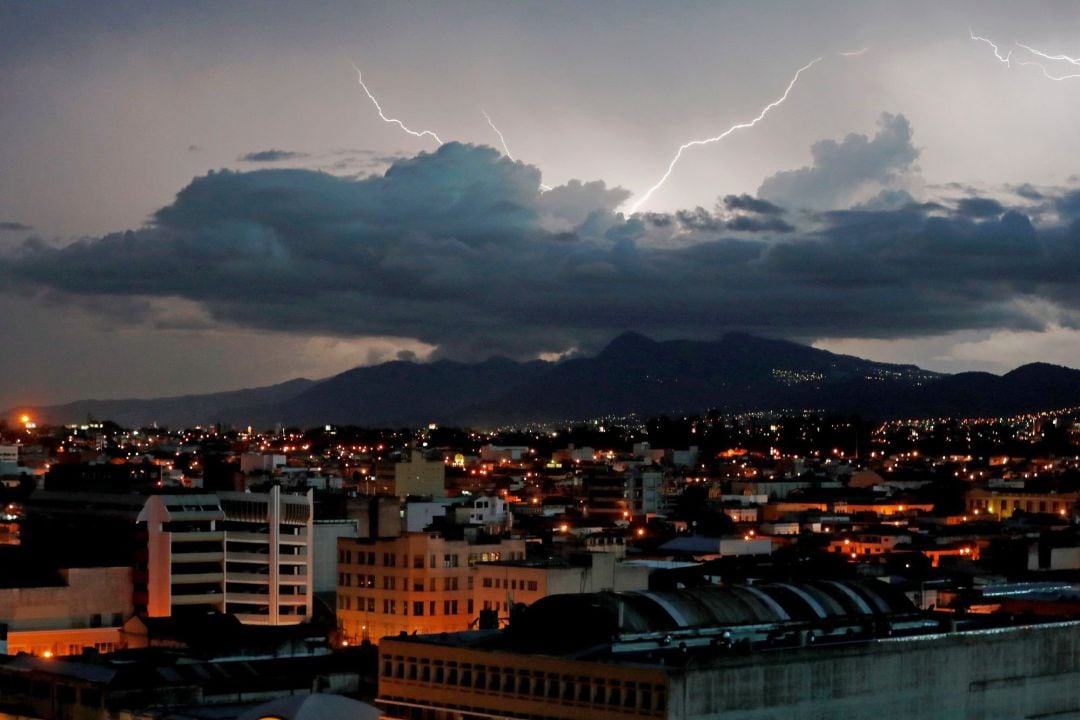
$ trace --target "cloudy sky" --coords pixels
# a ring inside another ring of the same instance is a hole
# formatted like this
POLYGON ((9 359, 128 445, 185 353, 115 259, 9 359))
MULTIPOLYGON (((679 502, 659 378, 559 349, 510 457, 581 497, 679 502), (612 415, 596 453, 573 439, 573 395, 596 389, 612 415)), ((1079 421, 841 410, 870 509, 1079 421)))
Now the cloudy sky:
POLYGON ((736 329, 938 370, 1005 370, 1036 359, 1080 367, 1080 55, 1080 3, 713 2, 565 2, 63 3, 0 0, 0 378, 0 407, 92 397, 146 397, 267 384, 400 357, 478 359, 494 354, 525 358, 594 351, 624 329, 664 338, 714 338, 736 329), (387 119, 364 93, 355 66, 387 119))

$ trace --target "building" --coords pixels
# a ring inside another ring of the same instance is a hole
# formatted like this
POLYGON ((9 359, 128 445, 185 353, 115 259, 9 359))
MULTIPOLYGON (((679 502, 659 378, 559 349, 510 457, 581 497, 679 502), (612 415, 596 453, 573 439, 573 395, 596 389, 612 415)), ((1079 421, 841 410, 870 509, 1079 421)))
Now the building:
POLYGON ((630 565, 620 562, 614 553, 585 552, 573 554, 569 557, 538 561, 526 560, 509 560, 478 564, 475 568, 474 592, 476 609, 495 611, 503 624, 509 620, 510 609, 516 604, 529 605, 547 596, 557 594, 639 590, 647 589, 650 568, 640 565, 630 565))
POLYGON ((663 490, 663 473, 656 471, 643 471, 639 469, 628 476, 626 484, 626 494, 631 515, 635 517, 642 517, 658 513, 661 509, 663 490))
POLYGON ((678 536, 660 546, 659 551, 663 553, 693 558, 702 561, 726 557, 754 555, 770 555, 773 550, 773 541, 767 537, 748 534, 717 537, 711 537, 699 535, 690 535, 678 536))
POLYGON ((110 652, 123 646, 122 630, 124 622, 133 615, 132 592, 132 569, 127 567, 67 568, 54 572, 36 572, 24 578, 9 564, 3 569, 3 585, 0 590, 0 636, 6 627, 7 650, 0 647, 0 654, 28 653, 46 657, 81 654, 87 647, 99 652, 110 652))
POLYGON ((309 559, 313 553, 312 493, 290 496, 275 486, 267 493, 195 493, 140 495, 136 494, 35 491, 27 505, 31 537, 28 546, 43 561, 63 565, 65 557, 77 560, 74 566, 126 565, 133 568, 131 592, 135 614, 161 618, 177 612, 219 611, 236 613, 244 623, 277 625, 299 623, 312 615, 312 584, 309 574, 309 559), (95 543, 85 543, 85 537, 94 537, 95 543))
POLYGON ((583 492, 585 496, 585 512, 588 517, 613 521, 628 521, 632 514, 632 507, 628 494, 628 476, 623 473, 598 473, 587 474, 582 481, 583 492))
POLYGON ((410 496, 442 496, 445 491, 445 464, 438 460, 426 460, 421 452, 413 450, 409 459, 396 462, 381 462, 376 465, 376 486, 377 494, 393 495, 402 498, 410 496))
POLYGON ((859 720, 983 718, 987 720, 1065 716, 1075 713, 1080 679, 1080 622, 1029 621, 1016 623, 1005 616, 942 619, 918 611, 901 593, 878 581, 846 582, 819 581, 705 588, 695 590, 552 596, 526 609, 508 629, 384 639, 379 648, 379 703, 388 719, 427 720, 451 717, 462 719, 594 720, 598 718, 677 718, 687 720, 764 720, 784 717, 859 720))
POLYGON ((1016 512, 1051 514, 1071 518, 1077 514, 1077 504, 1080 499, 1080 492, 1036 492, 1020 490, 1006 490, 974 489, 966 492, 965 503, 966 510, 969 515, 986 515, 1006 519, 1016 512))
POLYGON ((338 539, 338 558, 337 617, 342 637, 351 643, 366 640, 377 641, 384 636, 411 633, 457 632, 474 625, 479 613, 473 598, 474 566, 492 561, 525 559, 525 544, 523 540, 498 539, 474 534, 457 539, 450 539, 434 532, 417 532, 389 538, 371 540, 342 538, 338 539))
POLYGON ((0 444, 0 476, 11 476, 18 475, 20 470, 18 463, 19 458, 18 445, 8 445, 0 444))
MULTIPOLYGON (((0 717, 51 720, 150 720, 172 718, 231 718, 267 700, 307 695, 315 689, 330 693, 369 694, 374 686, 365 651, 301 656, 209 660, 176 651, 164 651, 154 648, 126 651, 106 656, 47 658, 24 655, 0 659, 0 717)), ((324 706, 316 717, 327 717, 324 706)))
POLYGON ((225 613, 225 534, 221 524, 225 516, 218 497, 212 494, 190 495, 155 495, 143 499, 143 506, 136 519, 138 529, 134 583, 135 610, 139 614, 154 617, 169 616, 183 608, 210 609, 225 613))
POLYGON ((454 508, 455 524, 476 526, 491 534, 498 534, 511 530, 513 519, 509 505, 504 498, 495 495, 466 498, 464 503, 454 508))
POLYGON ((219 493, 224 518, 226 574, 226 612, 236 615, 243 623, 277 625, 300 623, 309 618, 313 612, 314 550, 313 492, 309 490, 303 495, 286 495, 276 485, 267 493, 219 493))

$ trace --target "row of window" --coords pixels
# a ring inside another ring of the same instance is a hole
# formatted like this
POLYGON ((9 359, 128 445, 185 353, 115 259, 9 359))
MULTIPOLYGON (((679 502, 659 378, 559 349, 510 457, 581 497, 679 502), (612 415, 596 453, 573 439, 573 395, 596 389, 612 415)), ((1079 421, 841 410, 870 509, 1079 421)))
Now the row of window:
POLYGON ((487 588, 522 590, 537 591, 538 587, 538 582, 534 580, 523 580, 485 577, 482 581, 482 587, 487 588))
MULTIPOLYGON (((1041 513, 1052 512, 1057 513, 1066 507, 1067 503, 1059 501, 1053 501, 1049 503, 1045 500, 1038 501, 1013 499, 1011 505, 1013 510, 1018 510, 1022 508, 1027 512, 1037 512, 1041 513)), ((988 500, 974 499, 969 502, 972 509, 994 509, 994 504, 993 500, 988 500)), ((1001 499, 997 506, 1003 511, 1008 509, 1010 501, 1006 499, 1001 499)))
MULTIPOLYGON (((412 592, 437 592, 441 586, 442 591, 447 592, 458 591, 460 587, 458 576, 439 578, 428 578, 426 585, 423 578, 414 579, 411 586, 412 592)), ((376 576, 372 574, 356 574, 355 579, 351 573, 339 573, 338 587, 376 588, 376 576)), ((398 577, 391 575, 383 575, 381 585, 382 589, 393 591, 399 589, 398 577)), ((407 578, 400 578, 400 590, 405 591, 411 589, 407 578)), ((473 579, 470 575, 466 580, 466 586, 468 590, 473 590, 473 579)))
POLYGON ((577 704, 585 704, 638 712, 664 712, 666 705, 666 689, 663 685, 608 678, 574 676, 531 670, 507 668, 468 663, 389 656, 382 659, 382 676, 387 678, 461 687, 490 692, 531 697, 577 704))
MULTIPOLYGON (((441 557, 437 554, 416 554, 412 555, 411 568, 435 568, 439 567, 448 568, 456 568, 461 566, 461 555, 456 553, 444 553, 441 557)), ((377 553, 373 551, 357 550, 338 548, 338 564, 351 564, 376 566, 377 553)), ((470 566, 478 562, 490 562, 502 560, 502 553, 498 551, 489 551, 480 553, 468 553, 467 560, 470 566)), ((383 552, 381 565, 385 567, 398 567, 398 557, 395 553, 383 552)), ((400 567, 410 567, 410 555, 402 554, 400 558, 400 567)), ((524 559, 524 553, 511 552, 507 555, 510 560, 519 559, 524 559)))
MULTIPOLYGON (((337 603, 339 610, 367 612, 373 613, 377 612, 376 598, 360 596, 339 595, 337 603)), ((402 601, 400 607, 402 616, 409 616, 411 607, 411 615, 417 617, 438 615, 439 601, 402 601)), ((442 616, 459 616, 463 606, 468 617, 474 613, 474 600, 468 599, 462 606, 457 599, 450 599, 441 601, 442 616)), ((399 606, 397 601, 392 599, 382 599, 382 615, 396 615, 399 606)))

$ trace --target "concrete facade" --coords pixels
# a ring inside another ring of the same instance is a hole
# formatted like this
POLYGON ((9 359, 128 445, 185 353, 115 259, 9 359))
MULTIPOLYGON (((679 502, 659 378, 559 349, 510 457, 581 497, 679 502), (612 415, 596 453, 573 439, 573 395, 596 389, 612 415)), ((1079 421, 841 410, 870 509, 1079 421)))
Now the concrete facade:
POLYGON ((7 626, 8 655, 23 652, 39 655, 65 655, 80 654, 85 647, 92 647, 102 653, 120 648, 122 624, 133 614, 132 593, 132 569, 127 567, 106 567, 102 568, 76 568, 60 570, 63 586, 20 587, 0 589, 0 622, 7 626))
POLYGON ((763 654, 721 662, 710 668, 670 676, 669 717, 691 720, 773 720, 781 718, 868 720, 948 719, 1013 720, 1038 717, 1071 718, 1080 716, 1080 623, 1072 622, 881 640, 851 648, 810 649, 763 654))

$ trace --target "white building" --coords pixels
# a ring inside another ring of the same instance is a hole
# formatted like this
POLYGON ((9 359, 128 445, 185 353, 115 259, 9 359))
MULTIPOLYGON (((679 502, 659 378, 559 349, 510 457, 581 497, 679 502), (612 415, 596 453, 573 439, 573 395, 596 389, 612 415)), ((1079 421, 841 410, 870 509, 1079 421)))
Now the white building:
POLYGON ((312 615, 313 585, 311 562, 313 555, 313 490, 301 495, 286 495, 275 485, 268 493, 219 493, 224 514, 226 565, 226 611, 237 616, 242 622, 253 624, 283 625, 303 622, 312 615))
POLYGON ((313 587, 310 571, 313 531, 312 493, 285 496, 276 485, 269 493, 233 493, 150 496, 138 516, 137 522, 145 524, 146 565, 137 569, 135 580, 136 609, 150 616, 169 616, 187 606, 209 607, 236 615, 243 623, 272 625, 297 624, 311 616, 313 587))

